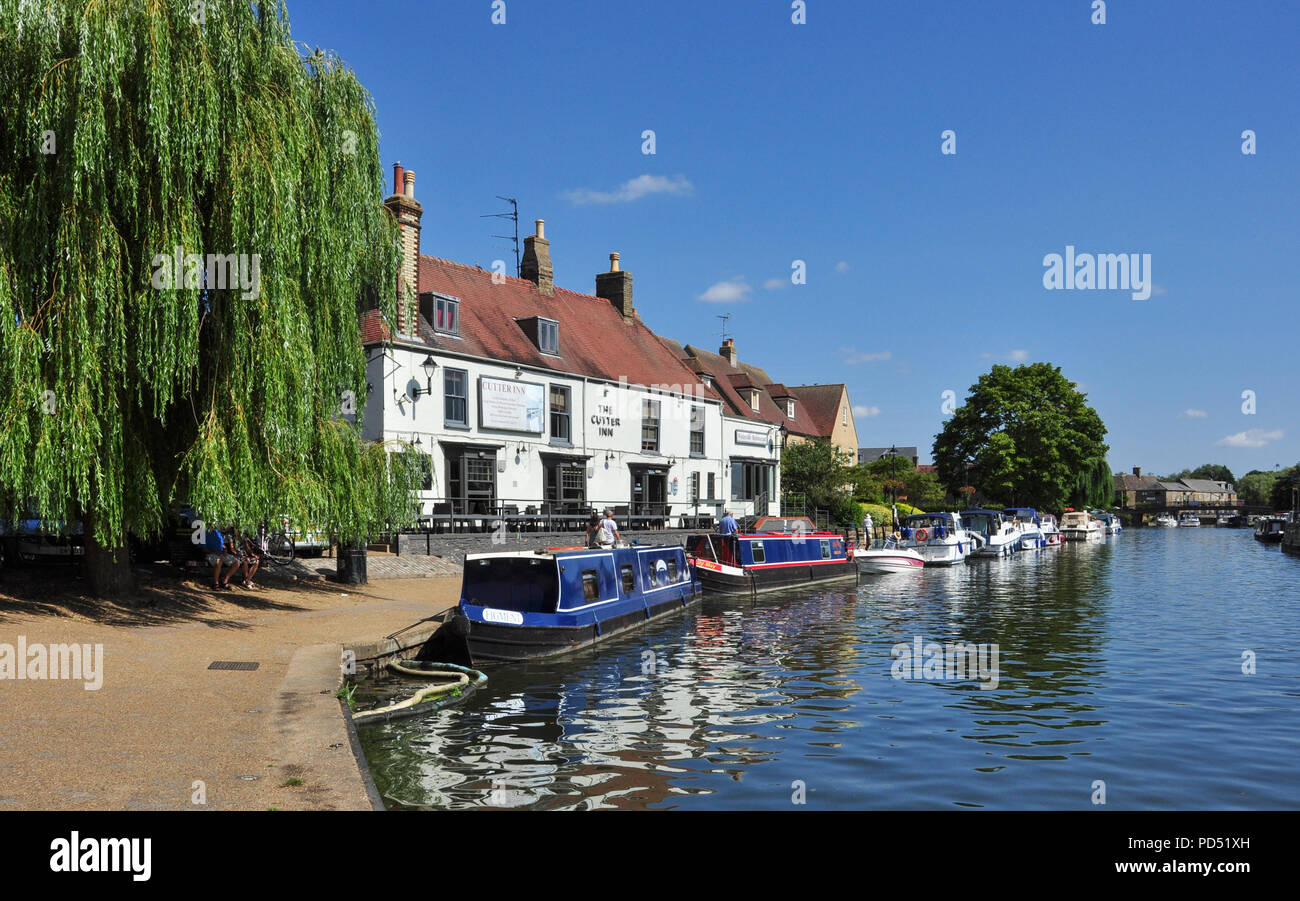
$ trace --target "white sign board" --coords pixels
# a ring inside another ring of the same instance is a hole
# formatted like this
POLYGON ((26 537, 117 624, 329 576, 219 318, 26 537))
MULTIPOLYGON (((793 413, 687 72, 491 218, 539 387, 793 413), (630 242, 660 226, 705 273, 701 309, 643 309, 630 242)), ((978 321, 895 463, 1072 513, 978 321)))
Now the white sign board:
POLYGON ((735 442, 739 445, 746 445, 761 446, 765 447, 768 443, 768 435, 766 432, 741 429, 737 429, 735 435, 735 442))
POLYGON ((544 433, 545 390, 543 385, 518 381, 479 377, 479 426, 483 428, 540 434, 544 433))

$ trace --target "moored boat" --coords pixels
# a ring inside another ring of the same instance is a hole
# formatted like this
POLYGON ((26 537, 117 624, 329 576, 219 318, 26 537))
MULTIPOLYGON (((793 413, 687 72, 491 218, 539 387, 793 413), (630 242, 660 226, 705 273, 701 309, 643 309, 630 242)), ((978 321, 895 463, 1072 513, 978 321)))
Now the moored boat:
POLYGON ((1061 522, 1061 532, 1065 541, 1085 541, 1098 540, 1103 537, 1102 523, 1086 511, 1070 511, 1065 513, 1061 522))
POLYGON ((1008 557, 1018 549, 1022 535, 1010 519, 1004 518, 1001 511, 982 509, 968 509, 961 513, 961 523, 968 535, 975 535, 982 539, 971 553, 972 556, 987 557, 1008 557))
POLYGON ((971 536, 964 528, 960 514, 954 513, 932 513, 928 514, 914 514, 906 518, 901 529, 900 546, 913 550, 921 556, 926 566, 949 566, 964 562, 974 549, 973 545, 982 543, 978 536, 971 536))
POLYGON ((1092 511, 1093 517, 1101 522, 1103 534, 1107 536, 1118 534, 1122 529, 1122 524, 1118 516, 1112 513, 1101 511, 1092 511))
POLYGON ((894 539, 875 539, 868 549, 857 549, 852 557, 860 573, 869 574, 887 574, 899 572, 920 571, 924 566, 924 558, 914 550, 900 547, 894 539))
POLYGON ((690 536, 687 541, 687 554, 705 592, 721 594, 749 594, 856 577, 858 570, 848 555, 844 537, 836 533, 818 530, 807 517, 761 517, 750 531, 731 535, 703 534, 690 536))
POLYGON ((701 586, 681 546, 635 546, 600 549, 569 547, 530 552, 501 552, 466 555, 460 602, 454 612, 423 646, 416 660, 436 660, 474 667, 479 661, 521 661, 550 657, 576 650, 639 627, 652 620, 677 612, 700 599, 701 586))
MULTIPOLYGON (((1019 532, 1019 550, 1031 550, 1047 546, 1050 544, 1044 522, 1046 517, 1039 515, 1034 508, 1007 507, 1002 513, 1013 520, 1019 532)), ((1056 534, 1056 544, 1060 542, 1059 530, 1055 528, 1055 519, 1048 516, 1052 521, 1052 529, 1056 534)))
POLYGON ((1045 543, 1044 547, 1059 547, 1065 542, 1062 535, 1055 516, 1051 514, 1045 513, 1040 515, 1041 527, 1045 543))
POLYGON ((1288 517, 1284 515, 1268 515, 1257 518, 1254 535, 1255 539, 1265 543, 1281 543, 1288 523, 1288 517))
POLYGON ((1167 513, 1163 513, 1158 515, 1155 521, 1155 525, 1159 527, 1169 528, 1178 526, 1178 520, 1171 514, 1167 513))
POLYGON ((1200 522, 1199 517, 1195 513, 1188 511, 1184 511, 1180 515, 1177 521, 1178 527, 1200 527, 1200 522))

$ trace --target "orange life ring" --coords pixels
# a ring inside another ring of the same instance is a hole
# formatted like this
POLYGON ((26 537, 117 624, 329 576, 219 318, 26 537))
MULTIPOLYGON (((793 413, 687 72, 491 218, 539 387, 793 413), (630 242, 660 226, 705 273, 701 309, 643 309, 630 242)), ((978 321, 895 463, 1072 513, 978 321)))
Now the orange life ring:
POLYGON ((928 540, 929 535, 928 531, 924 528, 919 528, 916 533, 916 539, 923 542, 928 540))

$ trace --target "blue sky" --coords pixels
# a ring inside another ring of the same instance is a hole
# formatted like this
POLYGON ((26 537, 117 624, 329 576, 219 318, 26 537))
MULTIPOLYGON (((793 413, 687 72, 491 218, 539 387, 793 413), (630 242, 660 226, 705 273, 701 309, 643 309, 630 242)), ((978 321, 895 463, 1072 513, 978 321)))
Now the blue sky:
POLYGON ((635 276, 636 306, 648 324, 664 336, 716 350, 723 312, 741 355, 787 384, 845 382, 849 386, 862 445, 930 445, 942 422, 942 392, 965 392, 994 362, 1049 361, 1082 386, 1108 426, 1111 467, 1162 473, 1206 462, 1225 462, 1236 474, 1300 460, 1300 373, 1296 321, 1300 126, 1297 122, 1300 4, 1285 2, 1110 1, 1104 26, 1091 24, 1091 0, 847 2, 807 0, 807 25, 793 25, 788 0, 644 3, 506 0, 506 25, 491 24, 492 2, 290 1, 295 39, 339 52, 375 97, 386 173, 396 159, 416 170, 424 252, 484 266, 513 256, 499 239, 498 194, 519 198, 522 238, 546 218, 557 284, 590 293, 612 250, 635 276), (1084 253, 1150 253, 1155 293, 1141 301, 1124 291, 1048 291, 1042 258, 1069 245, 1084 253), (790 284, 792 261, 806 261, 807 284, 790 284), (956 132, 956 155, 941 154, 941 132, 956 132), (1257 153, 1242 154, 1242 131, 1256 132, 1257 153), (656 154, 641 153, 645 129, 656 131, 656 154), (1242 412, 1246 390, 1255 392, 1255 414, 1242 412))

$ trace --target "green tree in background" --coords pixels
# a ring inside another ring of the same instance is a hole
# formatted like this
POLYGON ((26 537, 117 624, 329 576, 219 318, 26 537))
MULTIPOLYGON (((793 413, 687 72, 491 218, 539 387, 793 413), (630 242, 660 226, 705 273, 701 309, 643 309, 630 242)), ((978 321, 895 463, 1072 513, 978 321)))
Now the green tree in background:
POLYGON ((810 507, 838 510, 853 499, 851 493, 847 488, 853 481, 852 455, 839 449, 824 439, 790 442, 782 452, 781 467, 781 485, 785 493, 802 493, 810 507))
POLYGON ((167 505, 185 500, 214 522, 250 525, 283 514, 326 529, 344 541, 362 541, 373 526, 403 516, 413 467, 389 465, 387 449, 362 442, 357 425, 367 393, 357 307, 363 301, 393 317, 399 248, 396 226, 380 202, 383 187, 372 98, 334 55, 303 52, 292 42, 286 8, 275 0, 223 3, 44 0, 34 3, 0 0, 0 375, 0 499, 11 517, 30 500, 46 520, 81 518, 86 525, 88 574, 94 592, 104 597, 132 589, 124 548, 128 530, 146 537, 160 530, 167 505))
POLYGON ((1249 505, 1266 505, 1271 503, 1274 487, 1278 480, 1280 473, 1273 471, 1264 471, 1252 470, 1241 477, 1236 484, 1238 499, 1243 503, 1249 505))
POLYGON ((1108 463, 1104 457, 1097 457, 1084 462, 1076 477, 1069 496, 1070 505, 1086 509, 1114 506, 1114 479, 1108 463))
POLYGON ((1062 508, 1076 488, 1079 475, 1103 459, 1109 447, 1103 442, 1107 430, 1097 412, 1087 404, 1085 395, 1055 367, 1045 362, 1015 367, 996 365, 973 386, 963 405, 956 410, 934 442, 933 453, 940 481, 955 496, 963 486, 973 485, 990 500, 1004 505, 1033 506, 1050 510, 1062 508))
POLYGON ((1178 473, 1165 477, 1161 477, 1160 481, 1180 481, 1187 478, 1220 481, 1235 485, 1236 481, 1229 467, 1219 464, 1204 464, 1194 469, 1185 469, 1178 473))

